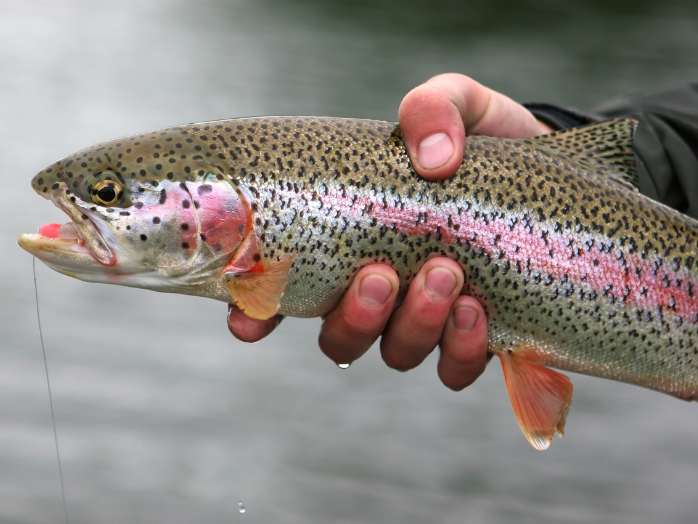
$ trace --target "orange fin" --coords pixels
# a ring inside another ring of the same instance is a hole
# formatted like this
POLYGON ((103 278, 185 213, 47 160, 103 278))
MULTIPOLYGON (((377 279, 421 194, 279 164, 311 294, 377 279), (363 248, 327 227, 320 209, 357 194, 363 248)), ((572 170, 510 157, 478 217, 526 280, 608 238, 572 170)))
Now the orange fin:
POLYGON ((260 247, 259 242, 255 234, 249 234, 242 242, 234 256, 222 271, 223 274, 241 274, 246 273, 259 264, 260 257, 260 247))
POLYGON ((232 298, 238 307, 248 316, 255 319, 264 320, 271 318, 276 314, 279 308, 280 300, 284 292, 295 254, 260 272, 248 272, 228 275, 226 281, 227 287, 232 298))
POLYGON ((520 354, 503 351, 497 353, 501 361, 507 387, 514 412, 520 427, 530 444, 538 450, 544 450, 548 448, 554 435, 562 436, 566 418, 572 399, 573 387, 569 377, 531 361, 520 354))

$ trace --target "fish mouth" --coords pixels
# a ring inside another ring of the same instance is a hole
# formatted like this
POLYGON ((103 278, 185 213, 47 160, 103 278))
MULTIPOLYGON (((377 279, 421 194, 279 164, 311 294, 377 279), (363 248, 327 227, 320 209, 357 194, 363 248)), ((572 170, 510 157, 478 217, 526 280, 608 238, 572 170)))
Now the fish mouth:
POLYGON ((25 234, 20 236, 19 244, 22 248, 50 264, 63 267, 67 264, 70 268, 89 266, 97 262, 102 266, 113 267, 116 263, 116 257, 111 249, 104 239, 94 221, 88 216, 89 212, 81 209, 67 197, 59 193, 50 197, 54 204, 63 211, 71 218, 71 222, 62 225, 56 224, 46 224, 40 228, 38 234, 25 234))
POLYGON ((38 234, 23 234, 19 237, 18 244, 26 251, 39 258, 51 267, 58 271, 72 273, 73 270, 84 269, 93 265, 93 269, 100 269, 104 266, 96 260, 80 238, 70 238, 72 231, 77 236, 77 230, 72 222, 63 225, 55 224, 46 224, 40 228, 38 234))

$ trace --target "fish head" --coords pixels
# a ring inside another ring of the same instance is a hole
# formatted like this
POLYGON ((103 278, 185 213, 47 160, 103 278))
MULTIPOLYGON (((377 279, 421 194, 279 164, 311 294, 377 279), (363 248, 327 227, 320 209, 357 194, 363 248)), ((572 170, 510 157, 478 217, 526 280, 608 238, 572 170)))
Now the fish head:
POLYGON ((232 177, 223 172, 222 168, 206 160, 188 135, 192 130, 173 129, 106 142, 78 152, 57 162, 38 173, 32 180, 33 189, 66 213, 71 220, 65 224, 45 224, 38 233, 21 235, 19 245, 59 272, 90 282, 110 283, 156 290, 208 296, 229 301, 229 296, 221 282, 221 273, 251 230, 251 213, 245 196, 232 177))

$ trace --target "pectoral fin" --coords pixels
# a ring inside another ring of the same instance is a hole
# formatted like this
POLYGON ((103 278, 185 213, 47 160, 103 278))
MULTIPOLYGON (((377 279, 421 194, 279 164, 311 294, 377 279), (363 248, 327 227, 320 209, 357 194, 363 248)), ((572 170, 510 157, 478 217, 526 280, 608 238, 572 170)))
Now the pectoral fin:
POLYGON ((257 271, 235 274, 229 274, 226 278, 226 285, 233 300, 240 309, 248 316, 255 319, 265 320, 274 316, 279 309, 280 301, 286 286, 295 254, 267 268, 261 268, 257 271))
POLYGON ((503 352, 496 353, 501 360, 507 387, 514 412, 520 427, 530 444, 539 450, 547 450, 554 435, 562 436, 567 415, 572 399, 573 387, 569 377, 527 359, 524 352, 503 352))

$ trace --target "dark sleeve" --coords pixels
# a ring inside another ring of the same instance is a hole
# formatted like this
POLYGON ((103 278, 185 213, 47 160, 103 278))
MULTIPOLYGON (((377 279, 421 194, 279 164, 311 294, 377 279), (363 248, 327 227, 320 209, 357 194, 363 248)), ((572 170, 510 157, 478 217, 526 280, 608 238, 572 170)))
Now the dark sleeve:
POLYGON ((634 146, 641 192, 693 217, 698 219, 698 83, 692 83, 650 94, 632 96, 616 100, 598 107, 589 113, 547 104, 524 104, 539 119, 558 129, 581 126, 611 118, 631 118, 640 122, 634 140, 634 146))

